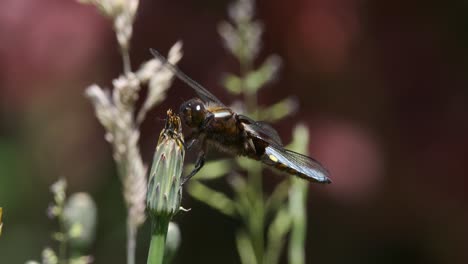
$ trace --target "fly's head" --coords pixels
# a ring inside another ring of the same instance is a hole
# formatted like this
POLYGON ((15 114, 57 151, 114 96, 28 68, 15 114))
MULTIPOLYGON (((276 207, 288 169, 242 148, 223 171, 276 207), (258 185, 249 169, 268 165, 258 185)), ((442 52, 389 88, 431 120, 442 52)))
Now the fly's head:
POLYGON ((182 104, 179 110, 179 114, 181 117, 184 124, 192 128, 199 128, 203 123, 206 117, 206 113, 207 111, 205 108, 204 104, 200 99, 196 98, 194 98, 182 104))

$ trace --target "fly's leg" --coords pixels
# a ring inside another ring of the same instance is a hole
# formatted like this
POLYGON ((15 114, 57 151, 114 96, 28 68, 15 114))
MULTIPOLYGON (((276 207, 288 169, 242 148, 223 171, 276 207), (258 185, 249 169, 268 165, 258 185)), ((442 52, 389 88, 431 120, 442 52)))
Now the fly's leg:
POLYGON ((182 179, 182 185, 191 178, 197 173, 199 172, 204 165, 205 161, 205 151, 203 148, 199 153, 196 162, 195 167, 191 172, 191 173, 182 179))
POLYGON ((204 165, 205 161, 205 154, 207 147, 206 141, 205 138, 201 132, 213 119, 214 121, 214 114, 210 113, 208 113, 208 114, 203 122, 201 126, 201 130, 196 131, 189 135, 189 136, 185 138, 188 143, 186 146, 186 150, 187 150, 191 149, 196 141, 202 142, 201 143, 201 148, 198 154, 194 170, 187 176, 182 179, 182 185, 191 178, 197 173, 199 172, 204 165))
POLYGON ((192 148, 199 137, 200 136, 200 132, 196 131, 197 132, 192 132, 191 134, 186 137, 185 138, 185 142, 186 142, 184 146, 187 151, 191 149, 192 148))
MULTIPOLYGON (((214 118, 214 114, 210 113, 208 113, 207 116, 203 122, 201 126, 202 129, 200 130, 193 131, 191 134, 186 137, 185 136, 185 141, 188 142, 185 146, 186 150, 190 150, 193 146, 196 141, 199 140, 203 130, 214 118)), ((205 148, 206 150, 206 147, 202 147, 205 148)))

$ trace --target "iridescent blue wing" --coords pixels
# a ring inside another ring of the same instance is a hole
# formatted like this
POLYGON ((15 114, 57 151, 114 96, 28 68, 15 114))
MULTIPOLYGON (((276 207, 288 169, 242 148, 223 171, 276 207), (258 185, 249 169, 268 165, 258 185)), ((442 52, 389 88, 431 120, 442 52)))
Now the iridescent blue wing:
POLYGON ((329 177, 329 173, 319 162, 312 158, 307 156, 284 148, 281 142, 281 140, 276 130, 266 123, 253 120, 243 115, 237 115, 248 135, 259 140, 259 148, 264 149, 264 153, 259 157, 262 162, 267 165, 272 166, 278 169, 300 177, 310 181, 322 183, 331 183, 329 177))
POLYGON ((205 103, 214 102, 220 106, 225 106, 221 101, 201 85, 180 70, 177 66, 170 63, 167 59, 154 49, 150 49, 151 54, 157 59, 161 61, 165 67, 175 74, 174 75, 193 89, 194 89, 197 94, 205 103))

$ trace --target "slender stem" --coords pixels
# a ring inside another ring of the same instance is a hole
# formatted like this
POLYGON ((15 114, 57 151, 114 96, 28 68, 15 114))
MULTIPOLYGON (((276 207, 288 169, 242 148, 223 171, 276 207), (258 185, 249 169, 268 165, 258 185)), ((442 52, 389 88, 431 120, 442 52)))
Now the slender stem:
POLYGON ((122 47, 121 48, 121 52, 123 63, 123 65, 124 73, 127 74, 131 72, 131 63, 128 48, 122 47))
MULTIPOLYGON (((247 224, 250 231, 249 236, 256 255, 256 263, 263 264, 264 246, 264 233, 265 215, 263 191, 263 182, 261 168, 257 163, 247 170, 248 175, 249 187, 251 190, 251 205, 253 209, 249 217, 249 221, 247 224)), ((240 58, 240 76, 242 76, 242 89, 246 105, 246 109, 250 116, 255 119, 257 118, 257 96, 255 92, 250 92, 247 87, 246 78, 252 67, 252 60, 245 58, 240 58)))
POLYGON ((152 220, 152 234, 148 256, 147 264, 162 264, 164 259, 165 245, 168 228, 169 221, 167 217, 160 217, 152 220))
POLYGON ((59 262, 60 264, 64 264, 67 263, 66 256, 66 239, 67 238, 63 237, 59 244, 59 262))
POLYGON ((60 214, 58 215, 58 219, 60 232, 62 236, 60 240, 59 239, 58 259, 59 257, 58 262, 61 264, 66 264, 67 262, 67 249, 68 235, 65 226, 63 212, 63 205, 60 205, 61 209, 62 207, 60 214))
POLYGON ((247 83, 247 76, 251 70, 252 68, 252 63, 249 59, 245 58, 244 59, 240 58, 240 76, 242 76, 241 88, 243 92, 245 103, 246 109, 248 113, 249 113, 251 118, 256 119, 257 117, 257 96, 256 92, 251 92, 248 90, 247 83))
POLYGON ((135 263, 136 240, 137 228, 134 224, 131 223, 130 218, 129 220, 130 216, 129 214, 127 217, 127 264, 135 264, 135 263))
POLYGON ((254 93, 250 93, 250 94, 247 98, 247 105, 252 117, 252 118, 257 119, 258 117, 258 105, 257 94, 255 91, 254 93))
MULTIPOLYGON (((127 221, 127 264, 135 264, 136 241, 137 229, 138 227, 132 222, 130 214, 130 210, 128 210, 127 221)), ((120 46, 120 49, 122 57, 123 69, 125 74, 131 73, 131 63, 130 58, 129 51, 128 47, 120 46)), ((125 165, 119 163, 121 170, 121 178, 124 178, 126 176, 125 165)))
POLYGON ((290 192, 290 197, 289 202, 290 212, 292 220, 292 226, 289 247, 289 263, 294 264, 305 264, 305 251, 306 229, 306 223, 307 219, 306 210, 307 185, 306 181, 299 179, 292 179, 293 181, 292 186, 290 192))
MULTIPOLYGON (((130 210, 130 208, 127 208, 127 252, 126 257, 127 255, 127 260, 126 264, 135 264, 136 239, 137 233, 137 228, 138 228, 134 223, 131 218, 132 218, 130 210)), ((124 179, 124 177, 129 177, 127 176, 126 175, 126 164, 124 161, 120 160, 116 160, 116 161, 118 172, 120 179, 124 179)), ((127 203, 127 207, 129 206, 127 203)))
POLYGON ((264 229, 265 213, 264 206, 261 167, 256 164, 251 168, 250 167, 248 172, 249 186, 251 187, 252 193, 251 191, 252 199, 251 201, 253 209, 250 216, 250 237, 255 253, 257 261, 256 263, 263 263, 264 247, 264 229))

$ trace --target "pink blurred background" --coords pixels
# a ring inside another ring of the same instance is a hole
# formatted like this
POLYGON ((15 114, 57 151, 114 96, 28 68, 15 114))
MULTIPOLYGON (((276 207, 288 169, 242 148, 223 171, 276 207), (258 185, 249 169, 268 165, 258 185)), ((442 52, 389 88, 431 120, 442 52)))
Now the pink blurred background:
MULTIPOLYGON (((278 53, 285 61, 277 81, 259 93, 259 104, 271 104, 289 95, 296 95, 300 103, 299 113, 275 125, 286 142, 290 139, 293 126, 299 122, 305 123, 311 131, 309 151, 331 170, 333 184, 328 186, 310 185, 307 248, 307 263, 468 263, 468 94, 468 7, 467 2, 411 1, 303 0, 259 0, 256 12, 265 25, 264 42, 260 60, 270 53, 278 53)), ((121 71, 122 65, 111 23, 90 6, 84 6, 70 0, 4 0, 0 5, 0 205, 4 211, 4 232, 0 240, 0 259, 2 263, 23 263, 29 259, 39 259, 42 248, 50 243, 49 233, 55 228, 44 213, 51 197, 47 187, 60 176, 68 178, 70 191, 89 191, 97 201, 99 210, 98 238, 92 249, 97 263, 123 263, 125 251, 125 211, 110 149, 103 137, 104 132, 94 115, 91 104, 83 95, 85 88, 94 82, 106 87, 121 71)), ((131 55, 134 68, 150 57, 149 47, 165 52, 178 40, 185 42, 181 68, 228 104, 234 100, 220 85, 223 72, 236 72, 238 65, 224 49, 217 31, 217 24, 226 18, 229 1, 209 0, 142 0, 134 27, 131 55)), ((185 195, 183 204, 193 211, 178 217, 184 239, 176 263, 238 263, 233 230, 240 225, 185 195)), ((169 91, 169 99, 152 111, 142 128, 141 147, 145 163, 150 162, 166 108, 177 108, 181 102, 194 96, 193 92, 178 81, 169 91)), ((139 236, 138 263, 145 261, 149 227, 145 226, 139 236)), ((271 173, 266 181, 272 184, 280 180, 280 176, 271 173)))

